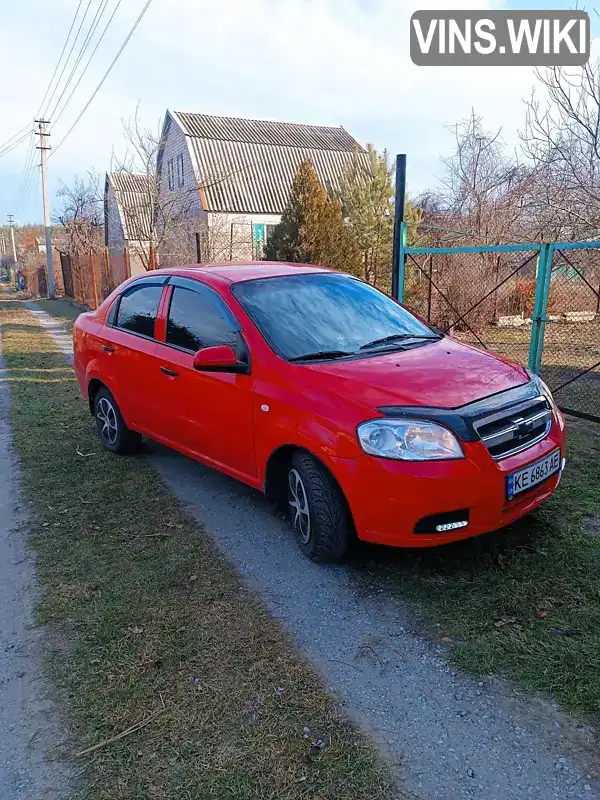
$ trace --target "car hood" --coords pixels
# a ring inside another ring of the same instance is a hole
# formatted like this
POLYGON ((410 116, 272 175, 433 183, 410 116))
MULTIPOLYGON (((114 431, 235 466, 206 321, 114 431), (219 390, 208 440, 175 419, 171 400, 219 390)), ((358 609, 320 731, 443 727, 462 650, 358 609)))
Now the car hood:
POLYGON ((331 378, 330 389, 374 409, 380 406, 397 405, 456 408, 483 398, 527 383, 530 379, 524 368, 493 354, 450 338, 446 338, 411 349, 344 361, 332 361, 304 366, 312 372, 318 374, 321 384, 326 375, 331 378))

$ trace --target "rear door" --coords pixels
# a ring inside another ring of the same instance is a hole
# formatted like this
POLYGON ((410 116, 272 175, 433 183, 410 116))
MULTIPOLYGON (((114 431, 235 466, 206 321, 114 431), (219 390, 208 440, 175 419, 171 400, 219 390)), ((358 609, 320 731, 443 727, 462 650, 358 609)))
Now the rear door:
POLYGON ((152 368, 152 358, 156 349, 155 326, 166 277, 140 280, 127 288, 113 306, 108 315, 101 346, 105 363, 105 372, 111 375, 113 392, 128 425, 144 433, 148 432, 152 423, 153 387, 152 383, 155 378, 152 368))
POLYGON ((204 347, 225 344, 236 346, 242 334, 240 325, 231 310, 217 292, 199 281, 176 277, 170 280, 169 295, 165 302, 166 323, 163 342, 158 342, 154 353, 155 369, 162 383, 160 394, 165 406, 163 428, 168 438, 176 447, 206 460, 242 478, 253 478, 256 474, 253 423, 253 379, 251 375, 196 371, 193 366, 194 354, 204 347))

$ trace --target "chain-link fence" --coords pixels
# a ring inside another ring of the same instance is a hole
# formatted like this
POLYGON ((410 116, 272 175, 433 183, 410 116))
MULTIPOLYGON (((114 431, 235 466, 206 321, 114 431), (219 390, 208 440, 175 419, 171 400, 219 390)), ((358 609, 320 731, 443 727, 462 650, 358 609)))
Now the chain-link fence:
POLYGON ((502 354, 523 363, 527 363, 531 337, 531 320, 536 288, 536 267, 540 247, 523 245, 512 249, 480 249, 462 248, 461 252, 454 252, 447 248, 408 253, 405 271, 404 301, 433 325, 450 332, 462 340, 502 354))
MULTIPOLYGON (((399 297, 429 322, 449 332, 466 342, 480 346, 529 366, 547 381, 561 407, 575 414, 600 421, 600 242, 533 244, 480 247, 402 247, 400 255, 399 297)), ((401 232, 405 243, 406 228, 401 232)))
POLYGON ((591 247, 585 243, 571 243, 563 245, 551 245, 549 260, 550 279, 548 284, 546 316, 541 357, 541 375, 552 390, 559 404, 564 408, 577 414, 594 417, 600 420, 600 247, 591 247))

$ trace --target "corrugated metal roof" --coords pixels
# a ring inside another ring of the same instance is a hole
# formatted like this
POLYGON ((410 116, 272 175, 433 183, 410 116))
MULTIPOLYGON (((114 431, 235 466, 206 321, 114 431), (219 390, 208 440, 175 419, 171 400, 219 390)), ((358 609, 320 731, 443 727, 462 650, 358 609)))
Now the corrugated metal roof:
POLYGON ((263 120, 224 117, 182 112, 173 112, 187 135, 203 139, 259 144, 352 152, 357 148, 362 149, 356 141, 343 127, 323 126, 263 120))
POLYGON ((199 184, 203 186, 208 210, 231 213, 264 213, 281 214, 287 204, 294 177, 301 162, 307 158, 311 160, 322 184, 328 188, 337 189, 344 168, 357 158, 366 171, 371 170, 367 153, 344 128, 222 117, 176 112, 170 113, 189 138, 199 184))
POLYGON ((114 189, 116 200, 120 208, 124 230, 125 239, 144 241, 149 241, 153 238, 154 224, 154 212, 153 191, 148 175, 123 172, 107 173, 107 179, 114 189))

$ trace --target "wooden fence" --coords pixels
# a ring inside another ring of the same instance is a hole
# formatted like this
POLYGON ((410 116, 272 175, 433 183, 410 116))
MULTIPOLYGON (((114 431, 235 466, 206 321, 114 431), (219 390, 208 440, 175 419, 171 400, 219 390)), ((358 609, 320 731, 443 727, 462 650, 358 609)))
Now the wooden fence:
MULTIPOLYGON (((95 310, 107 296, 124 281, 132 276, 132 267, 130 254, 127 248, 120 252, 110 252, 107 247, 102 250, 79 254, 67 254, 61 252, 60 257, 65 294, 79 304, 95 310)), ((150 254, 150 263, 151 269, 157 269, 157 261, 153 249, 150 254)))

